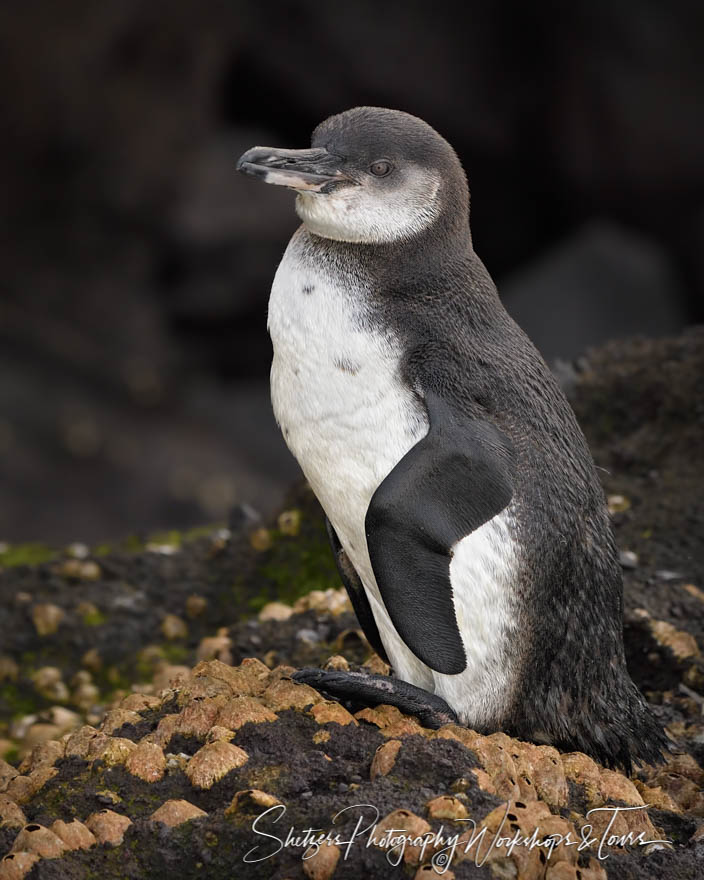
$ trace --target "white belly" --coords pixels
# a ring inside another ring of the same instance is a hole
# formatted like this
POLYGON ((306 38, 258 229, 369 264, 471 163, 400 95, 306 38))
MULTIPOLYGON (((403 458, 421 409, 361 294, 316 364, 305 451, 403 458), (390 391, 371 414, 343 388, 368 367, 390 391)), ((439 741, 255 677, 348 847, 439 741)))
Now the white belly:
POLYGON ((503 643, 510 618, 504 584, 509 543, 503 518, 498 517, 457 544, 451 566, 456 610, 468 659, 468 668, 458 676, 435 674, 410 651, 397 633, 384 606, 371 566, 364 527, 366 513, 374 491, 400 460, 429 431, 425 410, 399 377, 400 349, 392 335, 372 331, 365 324, 364 279, 332 277, 314 261, 306 261, 300 232, 293 237, 276 274, 270 296, 268 325, 274 348, 271 379, 273 410, 287 443, 335 529, 341 543, 364 584, 386 650, 398 677, 443 696, 467 722, 478 724, 497 714, 496 695, 506 674, 503 643))

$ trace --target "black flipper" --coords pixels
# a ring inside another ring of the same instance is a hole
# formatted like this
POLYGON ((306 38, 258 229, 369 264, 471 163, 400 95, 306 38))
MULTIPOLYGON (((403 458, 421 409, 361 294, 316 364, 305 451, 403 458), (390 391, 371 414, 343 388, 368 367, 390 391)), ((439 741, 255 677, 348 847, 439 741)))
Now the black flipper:
POLYGON ((386 704, 395 706, 407 714, 416 716, 424 727, 435 729, 445 724, 458 721, 456 714, 442 698, 401 680, 379 675, 345 671, 325 671, 314 668, 304 668, 291 675, 294 680, 307 684, 341 701, 351 701, 368 705, 386 704))
POLYGON ((507 506, 513 494, 513 451, 509 439, 488 421, 466 418, 433 392, 424 396, 430 424, 428 434, 407 453, 378 487, 369 505, 365 525, 371 563, 384 604, 399 635, 414 654, 433 670, 445 674, 459 674, 466 668, 466 657, 455 614, 450 577, 451 548, 455 543, 487 522, 507 506))
POLYGON ((362 582, 344 550, 334 529, 328 518, 325 517, 326 526, 338 571, 348 594, 355 613, 362 629, 369 643, 375 651, 385 662, 389 662, 383 646, 375 620, 365 591, 362 582))

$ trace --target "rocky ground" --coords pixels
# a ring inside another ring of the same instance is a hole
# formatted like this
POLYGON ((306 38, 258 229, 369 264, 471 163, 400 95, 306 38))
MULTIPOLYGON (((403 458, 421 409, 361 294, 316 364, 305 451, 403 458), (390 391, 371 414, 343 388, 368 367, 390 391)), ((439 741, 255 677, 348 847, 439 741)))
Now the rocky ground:
MULTIPOLYGON (((232 878, 433 877, 432 848, 408 845, 394 868, 389 852, 363 835, 349 848, 322 846, 316 856, 301 862, 302 847, 279 848, 276 839, 255 833, 251 824, 265 809, 276 808, 257 827, 272 836, 312 827, 351 836, 361 811, 349 809, 333 827, 336 812, 365 803, 379 809, 378 844, 385 829, 403 828, 420 836, 431 830, 462 834, 470 817, 493 833, 505 815, 503 833, 582 834, 590 808, 606 805, 650 806, 618 815, 610 833, 669 839, 672 843, 584 849, 561 845, 547 859, 545 848, 487 851, 483 843, 453 860, 444 877, 594 878, 700 878, 704 873, 704 504, 704 331, 694 330, 674 340, 616 343, 591 353, 564 377, 602 474, 624 564, 626 645, 630 670, 679 747, 662 767, 642 767, 630 779, 587 758, 510 739, 500 732, 485 736, 451 725, 434 732, 389 708, 355 711, 332 703, 288 677, 300 665, 383 665, 369 652, 336 577, 316 503, 305 486, 293 493, 278 518, 262 524, 249 509, 237 509, 228 523, 190 533, 135 537, 116 546, 72 547, 58 553, 39 546, 0 547, 0 857, 0 878, 148 878, 171 870, 180 877, 232 878), (285 807, 278 825, 270 819, 285 807)), ((600 838, 609 813, 591 814, 592 837, 600 838)))

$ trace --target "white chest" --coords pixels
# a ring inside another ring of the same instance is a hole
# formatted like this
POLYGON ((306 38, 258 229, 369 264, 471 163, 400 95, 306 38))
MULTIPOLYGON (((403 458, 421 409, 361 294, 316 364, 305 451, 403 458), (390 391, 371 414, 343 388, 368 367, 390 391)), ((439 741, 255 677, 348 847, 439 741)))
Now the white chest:
POLYGON ((392 336, 370 330, 365 324, 365 279, 327 270, 325 265, 305 258, 306 252, 294 235, 275 276, 270 299, 268 325, 274 348, 271 381, 273 410, 288 445, 328 515, 352 561, 362 569, 370 570, 364 533, 364 517, 374 490, 402 457, 428 431, 427 417, 411 391, 404 386, 399 377, 400 352, 392 336))
POLYGON ((305 239, 299 233, 292 239, 276 274, 269 303, 268 325, 274 349, 270 386, 274 413, 286 440, 337 533, 341 543, 363 583, 386 650, 398 677, 444 696, 466 723, 483 724, 500 717, 509 673, 504 646, 511 627, 510 595, 513 551, 503 513, 457 543, 453 549, 451 575, 457 619, 469 664, 463 673, 451 677, 434 672, 418 659, 400 638, 383 603, 370 562, 364 525, 369 503, 376 488, 402 458, 429 431, 426 411, 400 377, 401 348, 392 334, 370 329, 366 320, 367 281, 315 259, 306 259, 305 239))

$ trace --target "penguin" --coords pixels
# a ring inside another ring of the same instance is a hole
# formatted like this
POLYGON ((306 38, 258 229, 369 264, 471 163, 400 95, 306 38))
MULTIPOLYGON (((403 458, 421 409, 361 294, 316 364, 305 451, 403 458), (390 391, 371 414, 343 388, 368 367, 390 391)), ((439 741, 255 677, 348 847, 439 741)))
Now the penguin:
POLYGON ((500 730, 523 739, 587 753, 609 767, 658 762, 669 741, 627 671, 623 642, 622 576, 603 493, 588 446, 570 406, 537 350, 504 309, 490 275, 473 249, 469 223, 469 189, 463 168, 451 145, 423 120, 398 110, 360 106, 328 118, 313 131, 310 149, 251 148, 238 159, 237 170, 264 182, 294 189, 300 221, 274 277, 268 308, 268 329, 272 340, 271 397, 277 424, 323 509, 338 570, 369 644, 391 665, 395 677, 304 668, 293 676, 340 700, 397 706, 432 728, 453 721, 485 733, 500 730))

